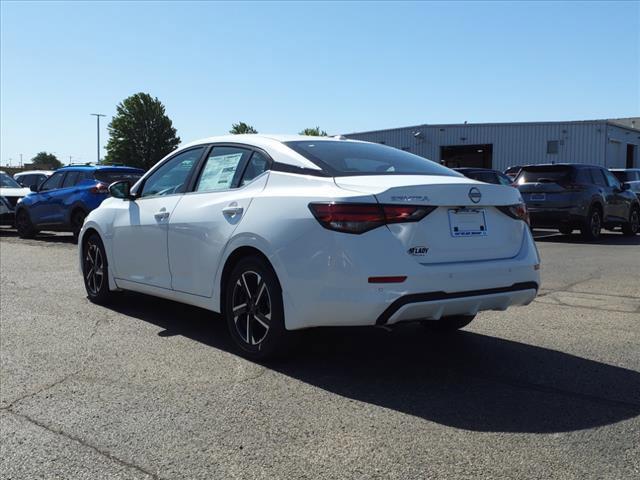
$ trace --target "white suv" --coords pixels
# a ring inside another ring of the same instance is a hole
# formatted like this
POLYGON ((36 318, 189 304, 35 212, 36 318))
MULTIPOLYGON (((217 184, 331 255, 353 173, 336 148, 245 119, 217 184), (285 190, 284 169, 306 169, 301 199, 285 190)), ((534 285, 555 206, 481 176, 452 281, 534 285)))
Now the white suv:
POLYGON ((8 225, 13 226, 15 221, 15 208, 17 203, 21 198, 30 193, 30 189, 23 187, 3 171, 0 171, 0 225, 8 225))

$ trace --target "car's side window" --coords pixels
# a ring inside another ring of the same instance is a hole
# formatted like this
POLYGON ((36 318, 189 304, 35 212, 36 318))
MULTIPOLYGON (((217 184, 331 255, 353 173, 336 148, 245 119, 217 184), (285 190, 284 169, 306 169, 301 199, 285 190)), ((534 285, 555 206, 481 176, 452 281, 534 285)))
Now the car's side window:
POLYGON ((33 184, 35 183, 33 179, 34 175, 25 175, 21 176, 17 179, 18 183, 27 187, 29 187, 33 184))
POLYGON ((601 170, 597 169, 590 169, 591 175, 592 175, 593 183, 600 186, 606 186, 607 184, 601 170))
POLYGON ((241 186, 246 184, 250 182, 255 178, 267 170, 269 163, 266 157, 262 154, 258 152, 254 152, 249 161, 246 167, 240 183, 241 186))
POLYGON ((201 157, 204 147, 200 147, 185 151, 173 157, 155 171, 146 179, 142 190, 141 197, 167 195, 179 193, 184 193, 191 170, 201 157))
POLYGON ((238 178, 252 151, 247 149, 236 147, 219 146, 212 149, 203 167, 195 189, 196 192, 208 192, 232 188, 238 186, 238 178))
POLYGON ((77 182, 78 177, 80 172, 76 171, 70 171, 72 172, 68 172, 66 176, 62 185, 62 188, 66 188, 74 186, 77 182))
POLYGON ((605 176, 608 186, 611 187, 619 188, 620 187, 620 183, 616 177, 610 172, 607 170, 601 170, 602 172, 605 176))
POLYGON ((63 172, 58 172, 53 174, 50 178, 45 181, 40 189, 42 191, 46 191, 60 188, 62 184, 65 173, 63 172))
POLYGON ((498 181, 499 184, 504 185, 512 185, 512 181, 506 175, 502 174, 496 174, 498 181))

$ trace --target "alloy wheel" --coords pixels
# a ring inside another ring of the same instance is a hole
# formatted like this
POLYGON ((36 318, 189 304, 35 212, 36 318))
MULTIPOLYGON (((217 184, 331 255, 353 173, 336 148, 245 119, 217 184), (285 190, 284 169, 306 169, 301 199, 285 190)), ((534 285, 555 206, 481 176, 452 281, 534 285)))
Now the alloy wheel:
POLYGON ((630 223, 630 229, 632 234, 637 234, 639 229, 640 229, 640 215, 638 210, 634 209, 631 214, 630 223))
POLYGON ((16 218, 16 225, 17 229, 26 231, 29 227, 29 223, 27 215, 25 211, 24 210, 20 210, 16 218))
POLYGON ((259 345, 266 337, 269 331, 271 323, 272 305, 267 285, 261 275, 254 271, 246 271, 241 274, 233 288, 232 303, 232 315, 236 330, 240 338, 247 344, 253 346, 259 345))
POLYGON ((86 249, 84 267, 85 279, 88 290, 93 295, 98 295, 102 287, 104 280, 104 259, 100 248, 94 242, 89 242, 86 249))
POLYGON ((598 211, 594 211, 591 218, 591 232, 593 237, 595 238, 599 236, 601 231, 601 223, 600 216, 598 211))

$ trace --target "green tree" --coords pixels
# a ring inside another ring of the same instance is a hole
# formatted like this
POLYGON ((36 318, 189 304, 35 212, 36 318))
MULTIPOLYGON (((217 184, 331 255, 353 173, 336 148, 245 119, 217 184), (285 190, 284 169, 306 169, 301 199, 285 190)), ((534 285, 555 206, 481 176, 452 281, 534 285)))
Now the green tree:
POLYGON ((310 136, 328 136, 327 132, 323 130, 322 129, 321 131, 319 126, 314 127, 316 128, 306 128, 302 131, 298 133, 301 135, 310 136))
POLYGON ((236 123, 232 124, 232 127, 229 133, 234 134, 257 134, 258 132, 254 127, 243 122, 238 122, 240 123, 236 123))
POLYGON ((117 112, 108 126, 109 138, 106 147, 107 154, 105 159, 106 163, 121 164, 148 169, 173 150, 179 145, 180 140, 170 118, 166 115, 164 105, 157 99, 146 93, 136 93, 123 100, 117 107, 117 112))
POLYGON ((53 170, 61 167, 64 165, 60 161, 54 154, 42 151, 35 155, 31 160, 32 165, 38 169, 53 170))

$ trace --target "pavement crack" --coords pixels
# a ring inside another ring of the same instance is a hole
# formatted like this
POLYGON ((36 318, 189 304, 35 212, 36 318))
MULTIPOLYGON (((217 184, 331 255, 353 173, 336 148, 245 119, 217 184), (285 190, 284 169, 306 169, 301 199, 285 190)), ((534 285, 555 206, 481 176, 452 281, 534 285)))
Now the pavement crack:
POLYGON ((573 288, 583 283, 599 278, 600 274, 596 272, 585 279, 580 280, 563 286, 555 289, 550 289, 538 294, 537 297, 544 297, 554 293, 563 292, 570 292, 572 288, 573 288))
POLYGON ((79 369, 72 372, 60 379, 52 383, 46 385, 35 391, 28 393, 17 398, 12 401, 6 406, 0 408, 0 410, 9 410, 16 405, 21 402, 29 398, 36 396, 61 384, 68 380, 74 376, 81 370, 79 369))
POLYGON ((33 418, 28 415, 8 409, 8 412, 52 433, 62 436, 83 446, 90 449, 98 454, 111 460, 125 467, 135 470, 156 480, 164 480, 160 476, 144 468, 129 461, 120 458, 109 452, 98 447, 75 435, 65 432, 58 428, 46 424, 33 418))

